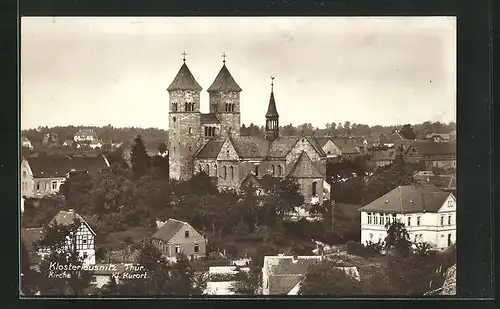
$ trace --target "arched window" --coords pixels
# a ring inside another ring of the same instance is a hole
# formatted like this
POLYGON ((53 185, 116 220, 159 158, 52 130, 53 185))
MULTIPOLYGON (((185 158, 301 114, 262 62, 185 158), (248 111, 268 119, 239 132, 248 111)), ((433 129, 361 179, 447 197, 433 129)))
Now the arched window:
POLYGON ((201 172, 202 171, 202 167, 200 163, 198 166, 198 172, 201 172))
POLYGON ((192 133, 192 129, 190 126, 188 129, 188 134, 191 135, 192 133))
POLYGON ((233 133, 232 132, 232 127, 230 127, 228 131, 229 134, 233 133))
POLYGON ((177 112, 177 103, 172 103, 172 110, 173 112, 177 112))
POLYGON ((254 172, 255 176, 259 176, 259 166, 257 165, 256 164, 254 172))
POLYGON ((173 117, 173 121, 175 124, 176 120, 176 117, 173 117))
POLYGON ((272 165, 272 174, 274 177, 275 173, 275 167, 276 166, 272 165))
POLYGON ((282 172, 282 168, 281 165, 278 165, 278 176, 281 176, 282 172))
POLYGON ((210 175, 210 168, 208 163, 206 166, 206 174, 209 175, 210 175))
POLYGON ((217 164, 214 165, 214 169, 215 175, 213 176, 218 176, 218 173, 217 164))
POLYGON ((231 179, 234 179, 234 167, 232 166, 230 166, 230 175, 231 179))
POLYGON ((312 184, 312 195, 315 196, 317 195, 317 184, 318 183, 314 182, 312 184))
POLYGON ((227 177, 227 169, 225 165, 223 168, 223 178, 226 179, 227 177))
POLYGON ((184 110, 187 111, 188 111, 188 104, 189 103, 185 102, 185 104, 184 108, 185 106, 184 110))

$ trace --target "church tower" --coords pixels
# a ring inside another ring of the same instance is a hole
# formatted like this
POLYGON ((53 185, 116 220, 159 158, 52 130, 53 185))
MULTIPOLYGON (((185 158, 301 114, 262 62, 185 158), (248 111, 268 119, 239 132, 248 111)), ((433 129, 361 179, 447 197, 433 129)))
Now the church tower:
POLYGON ((271 92, 270 99, 267 112, 265 116, 266 118, 266 123, 265 130, 266 138, 271 141, 279 137, 279 115, 277 111, 273 90, 274 81, 274 77, 271 77, 272 82, 271 83, 271 92))
POLYGON ((186 53, 184 52, 183 64, 177 74, 173 81, 167 89, 169 93, 169 142, 168 140, 170 179, 187 180, 193 175, 193 154, 197 150, 199 138, 201 134, 200 121, 201 116, 200 109, 200 93, 202 88, 198 83, 185 63, 185 59, 186 53))
POLYGON ((220 136, 225 138, 229 134, 236 135, 240 135, 240 93, 242 90, 235 81, 231 75, 225 64, 227 55, 223 54, 223 66, 212 84, 207 90, 209 94, 210 109, 210 113, 215 114, 221 123, 221 129, 220 136))

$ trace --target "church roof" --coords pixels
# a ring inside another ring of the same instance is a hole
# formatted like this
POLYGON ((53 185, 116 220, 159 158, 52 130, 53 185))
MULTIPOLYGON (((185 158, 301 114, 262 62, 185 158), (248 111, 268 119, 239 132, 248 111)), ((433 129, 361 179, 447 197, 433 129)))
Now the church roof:
POLYGON ((270 145, 268 155, 271 157, 285 157, 289 150, 293 148, 300 138, 301 137, 295 136, 279 136, 279 137, 273 140, 270 145))
POLYGON ((211 113, 207 114, 201 114, 201 124, 220 124, 220 121, 215 114, 211 113))
POLYGON ((323 176, 316 168, 311 160, 305 151, 303 151, 290 171, 289 176, 296 178, 322 178, 323 176))
POLYGON ((235 81, 230 73, 227 68, 225 64, 224 64, 221 69, 211 86, 206 90, 209 92, 221 92, 219 91, 227 92, 231 91, 236 92, 241 92, 242 90, 235 81))
POLYGON ((269 146, 269 141, 264 138, 256 136, 231 136, 230 138, 233 145, 239 157, 246 158, 261 158, 266 157, 268 152, 269 146))
POLYGON ((224 139, 214 139, 207 142, 196 155, 196 158, 203 159, 217 158, 218 155, 224 143, 224 139))
POLYGON ((168 91, 179 90, 186 90, 201 91, 202 87, 198 83, 185 63, 181 67, 176 76, 170 85, 167 89, 168 91))
POLYGON ((279 117, 279 115, 277 111, 274 95, 273 91, 272 93, 271 91, 270 99, 267 112, 265 116, 266 117, 279 117))
POLYGON ((336 146, 340 148, 344 154, 358 154, 359 152, 356 148, 357 144, 356 144, 355 140, 352 139, 347 137, 342 137, 344 138, 336 138, 332 139, 336 146))

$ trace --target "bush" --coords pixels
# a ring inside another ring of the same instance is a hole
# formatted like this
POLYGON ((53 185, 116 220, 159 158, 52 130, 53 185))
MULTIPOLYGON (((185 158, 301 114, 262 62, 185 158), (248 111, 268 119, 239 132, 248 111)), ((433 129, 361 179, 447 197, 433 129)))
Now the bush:
POLYGON ((347 252, 350 254, 362 257, 370 257, 376 255, 380 253, 383 247, 383 243, 381 242, 376 243, 368 242, 366 246, 358 242, 350 241, 346 244, 347 248, 347 252))

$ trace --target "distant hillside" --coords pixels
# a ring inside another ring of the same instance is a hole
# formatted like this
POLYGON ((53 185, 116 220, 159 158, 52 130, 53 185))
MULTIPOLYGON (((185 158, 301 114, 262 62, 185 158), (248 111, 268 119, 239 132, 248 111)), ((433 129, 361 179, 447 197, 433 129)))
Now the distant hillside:
MULTIPOLYGON (((168 139, 168 132, 169 131, 155 128, 137 128, 133 127, 127 128, 117 128, 109 125, 104 127, 85 127, 88 128, 92 128, 97 135, 103 142, 108 143, 112 142, 117 143, 123 142, 123 148, 130 148, 134 138, 139 134, 141 135, 145 143, 146 148, 153 150, 157 149, 158 145, 163 142, 167 143, 168 139)), ((71 140, 81 127, 69 126, 58 127, 44 127, 36 129, 24 130, 21 131, 22 136, 26 136, 35 146, 42 143, 44 135, 48 133, 57 134, 61 142, 65 140, 71 140)))

